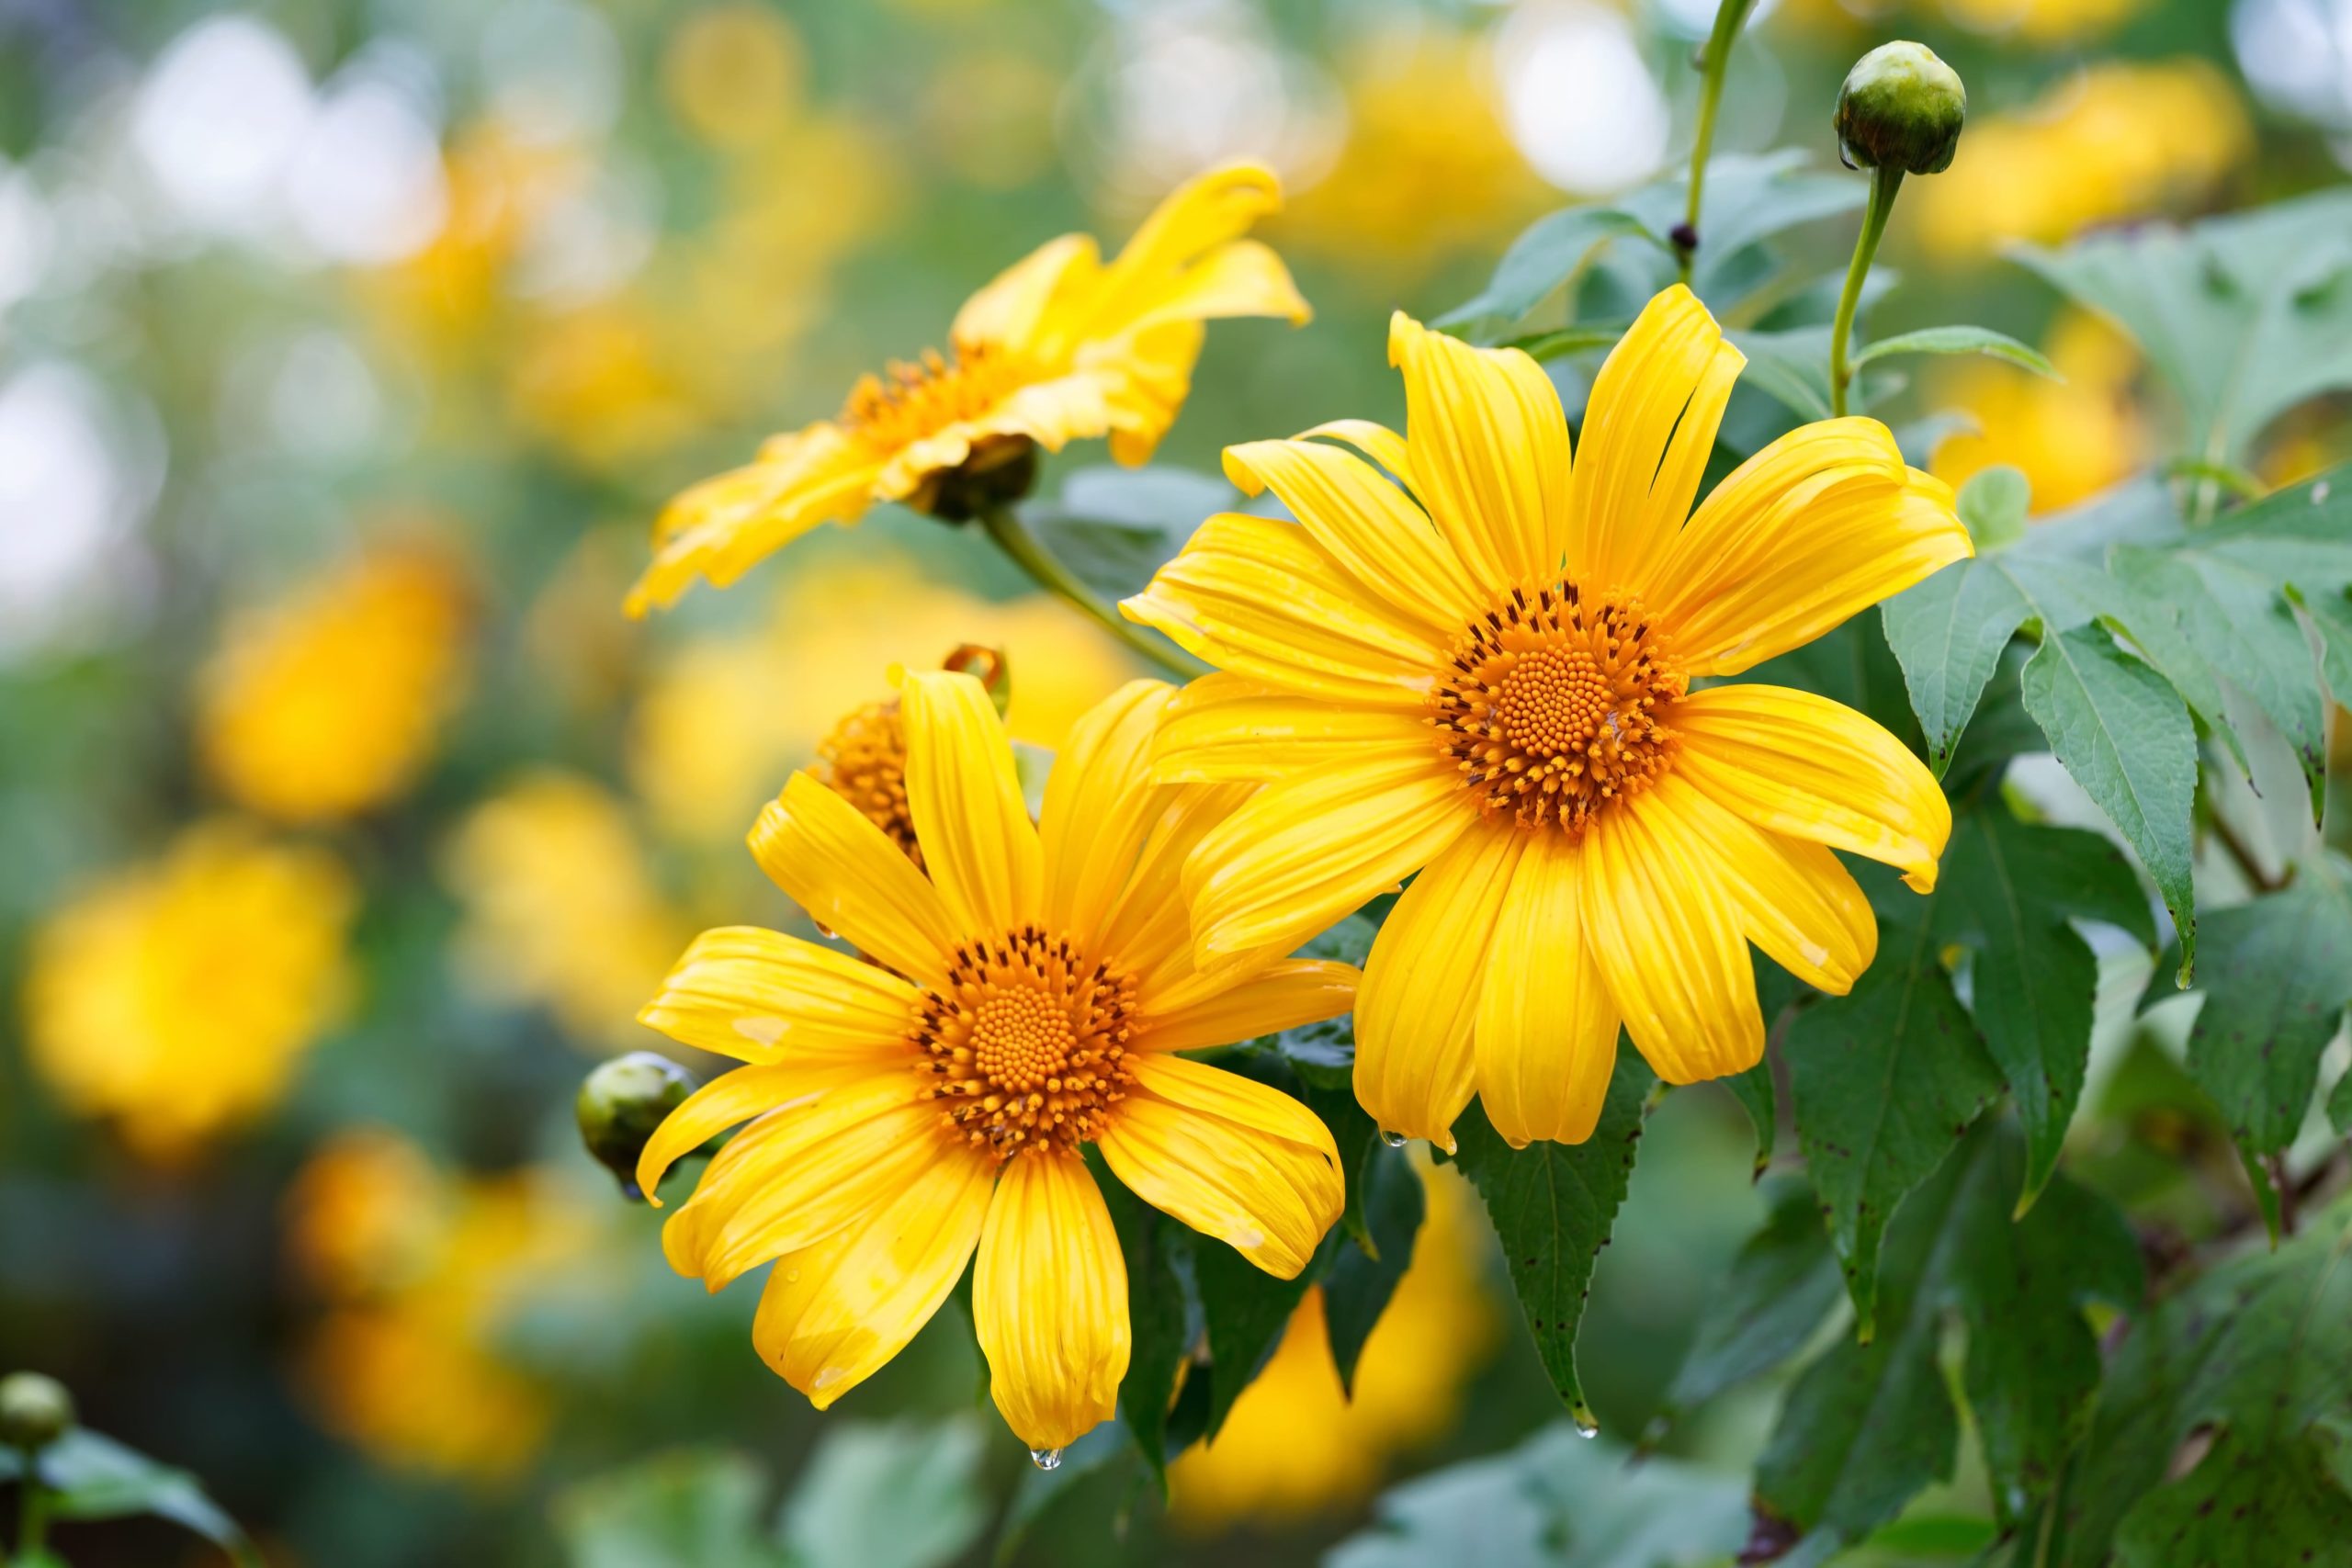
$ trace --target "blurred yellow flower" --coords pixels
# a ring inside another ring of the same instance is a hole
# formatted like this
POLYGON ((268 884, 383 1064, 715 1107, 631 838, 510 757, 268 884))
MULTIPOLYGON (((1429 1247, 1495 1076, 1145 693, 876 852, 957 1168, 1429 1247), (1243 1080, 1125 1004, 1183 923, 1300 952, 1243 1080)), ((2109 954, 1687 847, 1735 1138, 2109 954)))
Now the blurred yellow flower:
POLYGON ((49 916, 32 939, 25 989, 29 1061, 64 1103, 78 1112, 108 1120, 137 1155, 163 1164, 185 1159, 208 1140, 266 1111, 282 1097, 300 1057, 341 1012, 352 985, 345 942, 356 896, 343 868, 322 851, 268 844, 249 826, 217 821, 187 829, 157 862, 112 874, 49 916))
POLYGON ((525 1174, 461 1181, 441 1173, 416 1146, 388 1131, 363 1129, 345 1133, 315 1154, 288 1193, 288 1244, 295 1261, 330 1306, 300 1353, 299 1379, 323 1424, 383 1463, 488 1483, 510 1474, 533 1457, 551 1416, 546 1392, 500 1357, 495 1336, 529 1282, 578 1252, 587 1228, 582 1212, 559 1190, 525 1174))
POLYGON ((2057 243, 2093 224, 2196 207, 2209 198, 2253 151, 2253 132, 2245 110, 2226 76, 2204 61, 2188 59, 2158 63, 2108 62, 2093 65, 2022 113, 1988 115, 1972 122, 1951 170, 1919 185, 1918 231, 1925 254, 1941 263, 1974 258, 2014 240, 2057 243))
POLYGON ((525 334, 509 370, 507 390, 516 423, 589 468, 622 469, 660 453, 699 428, 704 416, 667 346, 661 323, 630 298, 598 301, 536 321, 525 334))
POLYGON ((592 779, 553 771, 526 773, 473 808, 453 835, 443 859, 444 875, 465 910, 452 944, 460 976, 478 993, 498 1002, 547 1008, 576 1043, 594 1048, 635 1036, 632 1016, 684 937, 683 924, 653 884, 640 842, 621 803, 592 779))
POLYGON ((721 149, 739 150, 781 135, 798 112, 808 68, 804 44, 787 20, 768 6, 738 2, 700 8, 687 17, 672 34, 662 64, 662 88, 671 112, 695 136, 721 149))
POLYGON ((2140 361, 2129 340, 2094 316, 2072 311, 2057 320, 2045 338, 2045 353, 2065 380, 2055 381, 1987 360, 1957 361, 1940 367, 1931 379, 1934 404, 1972 414, 1979 430, 1954 434, 1938 444, 1929 468, 1937 477, 1956 487, 1984 467, 2006 464, 2019 468, 2028 476, 2036 514, 2064 510, 2120 482, 2147 460, 2153 446, 2133 391, 2140 361))
POLYGON ((1113 457, 1130 465, 1146 460, 1182 407, 1210 318, 1274 315, 1303 322, 1309 311, 1273 251, 1242 235, 1280 205, 1279 185, 1269 170, 1243 164, 1203 175, 1167 197, 1107 267, 1090 236, 1064 235, 1013 265, 966 302, 950 331, 951 357, 929 352, 919 366, 893 366, 888 382, 869 375, 854 388, 841 417, 769 439, 753 463, 695 486, 673 501, 655 525, 654 559, 628 599, 631 615, 671 604, 700 576, 721 587, 820 523, 853 524, 876 502, 898 501, 928 510, 947 477, 959 471, 992 472, 1077 438, 1108 435, 1113 457))
POLYGON ((2083 38, 2109 29, 2143 8, 2147 0, 1941 0, 1942 8, 1956 23, 1980 32, 2011 34, 2023 42, 2053 43, 2083 38))
POLYGON ((199 682, 196 717, 197 747, 209 775, 237 803, 287 821, 316 821, 348 816, 387 803, 409 788, 430 761, 444 720, 458 695, 467 660, 468 590, 453 559, 436 550, 414 546, 379 548, 319 575, 277 602, 232 618, 199 682))
POLYGON ((1423 1166, 1428 1212, 1408 1268, 1361 1353, 1351 1398, 1342 1390, 1332 1354, 1320 1288, 1307 1292, 1265 1370, 1240 1395, 1214 1441, 1187 1450, 1169 1469, 1172 1516, 1188 1531, 1213 1531, 1245 1518, 1286 1523, 1352 1506, 1374 1490, 1395 1460, 1448 1433, 1459 1417, 1467 1381, 1490 1353, 1498 1337, 1496 1316, 1480 1278, 1485 1251, 1465 1181, 1453 1170, 1423 1166))
POLYGON ((1054 108, 1064 83, 1051 66, 1018 48, 985 45, 957 51, 941 64, 924 88, 921 118, 926 143, 935 157, 965 181, 990 189, 1011 189, 1045 175, 1055 164, 1054 108))

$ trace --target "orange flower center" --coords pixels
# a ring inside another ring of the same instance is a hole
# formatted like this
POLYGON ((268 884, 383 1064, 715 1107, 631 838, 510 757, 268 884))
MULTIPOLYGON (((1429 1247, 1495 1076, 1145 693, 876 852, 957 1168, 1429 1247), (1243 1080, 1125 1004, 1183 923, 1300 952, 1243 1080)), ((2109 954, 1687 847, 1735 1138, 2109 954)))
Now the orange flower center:
POLYGON ((905 775, 907 751, 903 723, 898 701, 865 704, 846 716, 819 745, 815 775, 891 838, 919 868, 923 863, 909 806, 905 775))
POLYGON ((1637 601, 1626 593, 1587 595, 1566 581, 1534 589, 1515 588, 1458 639, 1428 700, 1441 753, 1453 761, 1481 813, 1512 812, 1522 826, 1578 832, 1606 804, 1644 790, 1669 767, 1675 738, 1661 717, 1688 687, 1637 601))
POLYGON ((928 998, 912 1034, 949 1126, 1001 1160, 1030 1150, 1073 1149, 1104 1131, 1112 1106, 1125 1096, 1136 987, 1134 977, 1102 962, 1088 963, 1069 942, 1031 925, 990 943, 971 942, 957 949, 947 991, 928 998))
POLYGON ((953 423, 979 418, 1033 377, 1026 364, 1001 348, 983 344, 961 344, 947 356, 927 349, 916 364, 891 362, 886 378, 867 374, 854 387, 839 422, 877 457, 893 453, 953 423))

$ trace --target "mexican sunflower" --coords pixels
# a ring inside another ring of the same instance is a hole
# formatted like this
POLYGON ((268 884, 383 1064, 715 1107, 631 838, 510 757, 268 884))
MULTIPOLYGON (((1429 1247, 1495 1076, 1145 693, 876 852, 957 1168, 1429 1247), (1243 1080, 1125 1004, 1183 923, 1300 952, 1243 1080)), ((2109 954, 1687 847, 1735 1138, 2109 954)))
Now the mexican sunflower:
POLYGON ((1080 1151, 1090 1142, 1131 1191, 1282 1278, 1295 1277, 1340 1209, 1343 1190, 1333 1138, 1312 1112, 1273 1089, 1178 1055, 1346 1012, 1357 976, 1347 964, 1252 953, 1200 964, 1188 939, 1179 867, 1249 788, 1157 784, 1149 775, 1149 741, 1174 694, 1151 681, 1125 685, 1080 720, 1049 776, 1040 825, 1031 825, 1001 724, 979 681, 962 672, 910 673, 901 690, 906 794, 924 870, 855 807, 804 772, 764 811, 750 839, 755 857, 789 896, 871 961, 761 929, 715 929, 693 943, 640 1019, 683 1043, 744 1060, 673 1111, 643 1151, 638 1179, 650 1194, 673 1161, 745 1119, 662 1232, 672 1265, 716 1288, 773 1262, 752 1335, 764 1359, 822 1409, 888 1361, 938 1308, 978 1251, 972 1300, 995 1401, 1012 1429, 1035 1450, 1058 1450, 1111 1415, 1131 1348, 1125 1266, 1107 1208, 1080 1151))
POLYGON ((1310 313, 1280 258, 1244 233, 1282 204, 1278 179, 1263 167, 1240 164, 1202 175, 1170 195, 1107 265, 1089 235, 1056 238, 1002 273, 965 303, 950 329, 950 349, 859 380, 839 417, 769 439, 752 463, 700 483, 675 498, 655 525, 654 558, 627 601, 631 615, 674 603, 698 574, 721 587, 820 523, 854 524, 873 503, 899 501, 926 511, 941 506, 943 483, 959 473, 984 489, 992 474, 1022 474, 1038 445, 1057 452, 1069 440, 1107 435, 1113 457, 1129 466, 1145 462, 1181 409, 1209 319, 1270 315, 1302 323, 1310 313))
POLYGON ((1272 490, 1298 521, 1225 514, 1208 520, 1125 611, 1220 668, 1171 703, 1154 775, 1170 781, 1270 784, 1203 840, 1184 872, 1201 958, 1263 945, 1282 951, 1412 875, 1369 954, 1356 1013, 1358 1099, 1385 1129, 1441 1143, 1474 1092, 1511 1143, 1589 1137, 1611 1075, 1620 1024, 1664 1080, 1684 1084, 1751 1067, 1765 1046, 1747 943, 1817 987, 1842 994, 1872 959, 1877 933, 1870 907, 1832 848, 1891 863, 1919 890, 1931 888, 1951 817, 1936 781, 1891 733, 1836 702, 1782 686, 1706 684, 1801 645, 1972 550, 1946 485, 1906 466, 1884 426, 1860 417, 1805 425, 1758 453, 1690 511, 1742 359, 1693 295, 1679 286, 1653 299, 1598 375, 1576 455, 1553 383, 1523 353, 1477 350, 1396 316, 1388 347, 1407 383, 1406 434, 1352 420, 1227 451, 1227 473, 1249 492, 1272 490))

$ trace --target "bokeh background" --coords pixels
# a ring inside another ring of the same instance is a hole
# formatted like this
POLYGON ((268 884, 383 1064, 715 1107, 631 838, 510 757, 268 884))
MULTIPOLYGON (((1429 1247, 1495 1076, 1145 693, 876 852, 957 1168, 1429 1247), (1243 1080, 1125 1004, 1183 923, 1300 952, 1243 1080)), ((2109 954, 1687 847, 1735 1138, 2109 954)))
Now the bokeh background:
MULTIPOLYGON (((1687 156, 1707 0, 288 0, 237 8, 177 0, 0 0, 0 1361, 63 1378, 92 1425, 199 1473, 280 1563, 561 1563, 584 1480, 682 1442, 740 1447, 781 1492, 831 1424, 900 1418, 968 1425, 992 1498, 1027 1472, 1013 1440, 973 1412, 981 1373, 956 1307, 829 1418, 754 1366, 748 1285, 711 1300, 662 1266, 655 1228, 575 1146, 570 1093, 598 1055, 656 1043, 630 1016, 695 930, 794 918, 741 848, 755 810, 846 712, 967 641, 1007 651, 1015 735, 1049 748, 1083 706, 1136 671, 1115 644, 1024 583, 971 533, 887 511, 641 625, 619 612, 662 500, 778 430, 832 412, 859 372, 936 344, 961 297, 1040 241, 1075 228, 1114 241, 1175 181, 1233 155, 1274 164, 1294 199, 1268 231, 1318 311, 1312 325, 1220 324, 1162 459, 1214 474, 1219 446, 1344 415, 1401 417, 1382 323, 1459 303, 1521 226, 1555 204, 1637 184, 1687 156)), ((1947 478, 2015 463, 2044 512, 2094 494, 2163 448, 2130 346, 1999 259, 2007 243, 2246 206, 2340 179, 2352 155, 2352 0, 1766 0, 1733 65, 1719 148, 1802 145, 1826 164, 1836 83, 1871 43, 1917 36, 1964 73, 1973 118, 1954 169, 1907 189, 1883 256, 1902 274, 1873 327, 1978 320, 2043 345, 2064 384, 1985 360, 1923 371, 1906 412, 1962 411, 1933 457, 1947 478)), ((1359 1528, 1385 1482, 1516 1443, 1559 1415, 1494 1270, 1483 1219, 1442 1175, 1418 1262, 1344 1409, 1328 1360, 1295 1334, 1215 1452, 1178 1466, 1172 1509, 1127 1487, 1072 1497, 1013 1551, 1021 1562, 1298 1562, 1359 1528)), ((1706 1282, 1760 1215, 1743 1113, 1715 1092, 1675 1096, 1658 1115, 1586 1320, 1584 1364, 1605 1427, 1630 1439, 1656 1415, 1706 1282)), ((213 1561, 160 1525, 62 1529, 76 1564, 213 1561)), ((1675 1451, 1738 1471, 1765 1429, 1769 1389, 1674 1434, 1675 1451)), ((2262 459, 2278 482, 2352 452, 2341 407, 2300 414, 2262 459)))

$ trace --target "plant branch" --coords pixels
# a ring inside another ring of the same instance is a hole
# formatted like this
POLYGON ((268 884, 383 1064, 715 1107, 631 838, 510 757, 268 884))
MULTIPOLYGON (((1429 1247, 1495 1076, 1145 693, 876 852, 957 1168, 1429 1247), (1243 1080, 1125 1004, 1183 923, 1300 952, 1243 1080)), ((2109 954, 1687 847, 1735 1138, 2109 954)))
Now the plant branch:
POLYGON ((1732 49, 1754 0, 1722 0, 1702 62, 1702 86, 1689 180, 1685 221, 1672 235, 1680 282, 1689 285, 1699 243, 1705 173, 1710 157, 1722 92, 1732 49))
POLYGON ((1849 356, 1854 320, 1865 281, 1904 177, 1903 169, 1887 163, 1872 170, 1871 196, 1866 215, 1839 300, 1833 327, 1830 366, 1833 415, 1843 418, 1848 412, 1849 391, 1854 374, 1849 356))
POLYGON ((1125 619, 1045 547, 1011 508, 1000 505, 981 509, 977 515, 991 539, 1040 586, 1073 605, 1131 649, 1182 682, 1209 672, 1211 667, 1162 638, 1125 619))

